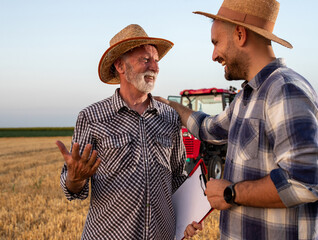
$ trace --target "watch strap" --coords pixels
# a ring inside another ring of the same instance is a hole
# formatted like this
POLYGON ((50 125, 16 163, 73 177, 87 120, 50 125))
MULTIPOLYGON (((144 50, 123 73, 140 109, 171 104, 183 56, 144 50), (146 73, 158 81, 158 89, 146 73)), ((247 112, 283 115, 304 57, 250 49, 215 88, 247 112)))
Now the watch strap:
POLYGON ((234 204, 239 206, 241 204, 236 203, 235 200, 236 196, 235 185, 238 183, 233 183, 235 184, 232 184, 226 187, 224 191, 224 200, 228 203, 234 205, 234 204))

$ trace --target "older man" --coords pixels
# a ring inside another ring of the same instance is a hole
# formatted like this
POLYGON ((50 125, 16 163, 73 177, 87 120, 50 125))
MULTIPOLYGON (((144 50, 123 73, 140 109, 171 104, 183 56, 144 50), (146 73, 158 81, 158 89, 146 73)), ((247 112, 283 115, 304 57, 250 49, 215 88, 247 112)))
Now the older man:
MULTIPOLYGON (((306 79, 286 66, 283 59, 277 59, 272 48, 271 40, 291 49, 291 44, 272 33, 279 9, 279 3, 274 0, 224 0, 217 15, 201 12, 196 13, 214 19, 211 31, 211 40, 214 46, 212 58, 224 66, 226 80, 246 80, 236 98, 226 110, 214 118, 201 112, 193 112, 176 103, 166 102, 179 112, 185 125, 199 140, 210 141, 228 139, 228 148, 224 172, 224 179, 219 180, 211 179, 207 184, 206 194, 212 208, 221 209, 220 221, 221 239, 318 239, 318 102, 317 94, 306 79)), ((185 237, 192 236, 200 225, 194 223, 185 230, 185 237)))
POLYGON ((172 108, 153 99, 150 93, 154 86, 159 71, 158 62, 174 45, 168 40, 157 38, 150 38, 139 25, 129 25, 113 37, 107 50, 100 61, 99 68, 100 79, 107 84, 120 84, 120 88, 116 90, 113 96, 90 106, 81 111, 78 118, 72 141, 72 149, 69 153, 62 142, 56 142, 66 161, 61 174, 61 186, 68 200, 87 198, 89 190, 89 179, 91 179, 91 202, 83 233, 82 239, 174 239, 175 231, 175 217, 173 212, 171 198, 172 194, 182 183, 186 177, 184 170, 185 158, 185 149, 182 141, 180 120, 177 113, 172 108))

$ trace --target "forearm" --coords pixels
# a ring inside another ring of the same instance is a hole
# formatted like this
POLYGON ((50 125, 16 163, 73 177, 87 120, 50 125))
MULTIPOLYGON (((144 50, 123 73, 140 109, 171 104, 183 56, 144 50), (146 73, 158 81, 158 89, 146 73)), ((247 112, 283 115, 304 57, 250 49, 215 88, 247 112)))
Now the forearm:
POLYGON ((286 207, 281 200, 278 193, 276 188, 269 175, 261 179, 252 181, 245 181, 237 183, 235 186, 236 195, 235 202, 242 205, 247 206, 253 207, 272 208, 284 208, 286 207))
POLYGON ((192 110, 187 107, 183 106, 183 105, 173 101, 168 101, 167 104, 176 110, 180 116, 181 120, 183 126, 187 126, 187 122, 189 117, 193 112, 193 110, 192 110))
POLYGON ((194 111, 187 107, 186 107, 179 103, 172 101, 170 101, 164 98, 157 96, 153 98, 156 99, 156 100, 166 104, 175 109, 179 115, 181 119, 182 124, 183 126, 187 126, 187 123, 188 119, 190 116, 194 111))

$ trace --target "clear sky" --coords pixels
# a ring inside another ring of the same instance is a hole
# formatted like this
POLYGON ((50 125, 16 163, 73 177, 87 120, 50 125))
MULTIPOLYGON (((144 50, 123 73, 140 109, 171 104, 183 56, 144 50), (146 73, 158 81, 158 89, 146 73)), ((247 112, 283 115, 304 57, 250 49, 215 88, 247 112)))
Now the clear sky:
MULTIPOLYGON (((100 58, 109 46, 109 40, 119 31, 128 25, 134 23, 141 25, 149 36, 164 38, 174 42, 175 46, 159 63, 160 71, 155 89, 152 94, 164 96, 179 94, 180 90, 212 87, 227 88, 231 85, 239 88, 242 81, 232 82, 225 81, 223 67, 211 60, 213 47, 210 40, 211 21, 206 17, 191 13, 197 10, 216 14, 223 0, 162 0, 158 1, 120 0, 115 1, 101 0, 28 0, 0 0, 0 127, 39 127, 74 126, 79 111, 89 105, 112 95, 118 85, 106 85, 99 80, 97 69, 100 58)), ((280 0, 280 12, 274 30, 274 34, 292 43, 295 48, 291 50, 277 44, 273 44, 276 56, 285 58, 287 65, 306 77, 318 92, 318 76, 317 69, 318 46, 317 42, 318 0, 280 0)))

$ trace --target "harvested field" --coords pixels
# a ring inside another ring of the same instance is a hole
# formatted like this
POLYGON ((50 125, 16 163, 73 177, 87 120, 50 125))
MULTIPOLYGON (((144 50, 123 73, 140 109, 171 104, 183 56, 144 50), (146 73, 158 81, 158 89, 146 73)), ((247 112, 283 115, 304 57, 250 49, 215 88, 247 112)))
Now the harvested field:
MULTIPOLYGON (((59 175, 64 162, 55 144, 55 140, 62 140, 69 148, 72 137, 31 137, 29 138, 0 138, 0 239, 80 239, 89 203, 88 199, 84 201, 67 201, 59 185, 59 175)), ((205 221, 205 229, 193 239, 219 239, 218 222, 219 211, 213 211, 205 221)))

